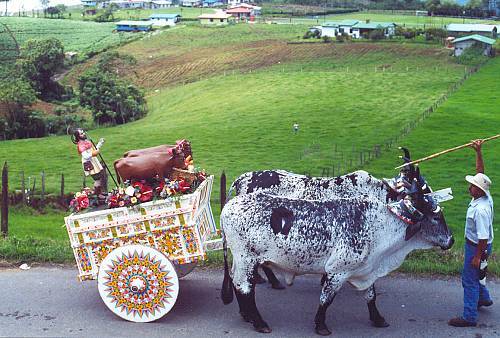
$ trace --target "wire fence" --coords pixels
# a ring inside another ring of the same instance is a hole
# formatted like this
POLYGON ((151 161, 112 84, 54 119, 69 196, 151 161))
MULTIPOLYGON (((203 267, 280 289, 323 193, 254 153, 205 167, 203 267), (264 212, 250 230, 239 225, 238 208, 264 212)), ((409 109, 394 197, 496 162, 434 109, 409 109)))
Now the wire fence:
MULTIPOLYGON (((456 82, 430 106, 422 112, 413 120, 404 125, 397 135, 388 138, 382 142, 371 147, 367 147, 359 148, 353 145, 350 149, 341 148, 339 145, 334 144, 331 150, 333 159, 330 165, 326 167, 312 168, 303 174, 310 176, 320 176, 325 177, 342 175, 354 170, 359 169, 373 160, 380 157, 385 152, 400 144, 405 137, 413 130, 417 127, 444 103, 452 93, 459 89, 464 82, 473 74, 478 71, 480 66, 468 68, 460 80, 456 82)), ((321 147, 318 143, 311 146, 305 149, 299 155, 299 159, 312 153, 321 151, 321 147)))

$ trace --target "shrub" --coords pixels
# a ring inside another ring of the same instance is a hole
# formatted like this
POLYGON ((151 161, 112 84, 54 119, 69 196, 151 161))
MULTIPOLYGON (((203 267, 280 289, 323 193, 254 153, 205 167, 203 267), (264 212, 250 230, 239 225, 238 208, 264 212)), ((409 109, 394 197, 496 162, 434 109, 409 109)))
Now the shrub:
POLYGON ((382 29, 376 29, 371 31, 370 31, 369 35, 369 39, 372 40, 381 40, 385 38, 384 30, 382 29))
POLYGON ((322 39, 324 43, 328 43, 332 42, 332 38, 328 36, 326 36, 326 35, 322 37, 322 39))
POLYGON ((429 41, 433 40, 440 41, 446 38, 448 34, 446 30, 439 28, 429 28, 425 30, 425 38, 428 42, 429 41))

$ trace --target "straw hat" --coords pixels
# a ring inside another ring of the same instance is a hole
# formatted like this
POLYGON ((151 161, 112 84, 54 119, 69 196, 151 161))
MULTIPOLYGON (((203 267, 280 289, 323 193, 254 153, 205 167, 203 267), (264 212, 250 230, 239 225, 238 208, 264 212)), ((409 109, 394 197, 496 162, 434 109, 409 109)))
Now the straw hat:
POLYGON ((479 173, 473 176, 469 175, 468 174, 465 178, 466 181, 476 186, 481 189, 481 190, 487 194, 490 194, 489 189, 491 185, 491 181, 488 176, 482 173, 479 173))

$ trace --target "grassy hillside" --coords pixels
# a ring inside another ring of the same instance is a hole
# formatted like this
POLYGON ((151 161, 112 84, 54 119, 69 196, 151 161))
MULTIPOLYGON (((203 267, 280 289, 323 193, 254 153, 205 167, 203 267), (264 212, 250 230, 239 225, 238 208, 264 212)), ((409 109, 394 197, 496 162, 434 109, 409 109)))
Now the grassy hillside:
MULTIPOLYGON (((495 58, 473 76, 444 104, 404 140, 403 145, 409 147, 415 159, 468 142, 472 139, 492 136, 500 133, 500 83, 497 78, 500 71, 500 58, 495 58)), ((444 203, 446 218, 455 235, 456 243, 453 252, 462 252, 464 233, 465 214, 470 198, 468 194, 468 184, 464 179, 465 175, 475 174, 475 152, 471 149, 464 149, 420 164, 421 172, 428 178, 429 182, 434 189, 452 187, 454 194, 454 200, 444 203)), ((500 215, 499 203, 500 199, 500 174, 498 170, 500 166, 500 142, 496 140, 484 145, 485 172, 493 182, 491 191, 495 203, 495 214, 500 215)), ((370 164, 367 169, 379 176, 389 176, 399 153, 396 150, 370 164)), ((425 270, 436 268, 437 256, 431 255, 419 263, 407 264, 408 269, 425 270)), ((450 269, 456 271, 460 268, 460 258, 454 259, 454 254, 448 254, 444 263, 438 264, 437 268, 443 270, 450 269)), ((497 248, 491 269, 500 274, 500 262, 497 248)), ((500 236, 498 215, 494 223, 494 231, 497 242, 500 236)))
POLYGON ((7 25, 14 35, 18 43, 22 46, 28 39, 45 38, 53 37, 62 41, 66 51, 74 51, 84 53, 100 51, 112 45, 118 44, 127 40, 134 36, 132 33, 112 33, 115 28, 115 24, 111 23, 80 22, 60 19, 42 19, 23 17, 0 17, 0 23, 7 25))

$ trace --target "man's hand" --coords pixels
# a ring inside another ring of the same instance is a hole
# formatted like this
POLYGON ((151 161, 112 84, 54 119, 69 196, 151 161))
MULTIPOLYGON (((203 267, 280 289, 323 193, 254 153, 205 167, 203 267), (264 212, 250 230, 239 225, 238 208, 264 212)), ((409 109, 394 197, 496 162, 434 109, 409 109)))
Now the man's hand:
POLYGON ((481 147, 484 142, 484 140, 482 139, 471 140, 472 144, 469 146, 472 148, 477 152, 481 151, 481 147))
POLYGON ((102 146, 104 144, 105 140, 104 138, 100 138, 98 144, 97 142, 96 148, 99 150, 102 146))
POLYGON ((480 264, 481 258, 476 256, 474 256, 472 260, 471 264, 474 268, 478 269, 480 268, 480 264))

